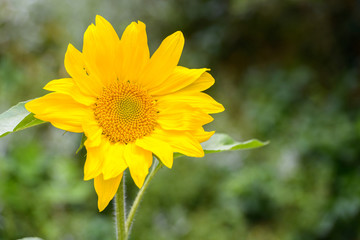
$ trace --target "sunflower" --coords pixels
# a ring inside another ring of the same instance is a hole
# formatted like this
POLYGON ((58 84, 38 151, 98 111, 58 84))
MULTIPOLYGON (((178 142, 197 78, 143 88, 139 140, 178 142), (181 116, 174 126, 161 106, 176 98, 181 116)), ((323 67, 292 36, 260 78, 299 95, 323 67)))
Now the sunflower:
POLYGON ((82 52, 78 51, 73 45, 69 44, 65 57, 65 69, 71 77, 51 81, 43 88, 52 92, 25 104, 26 109, 35 114, 36 118, 49 122, 54 126, 69 132, 84 133, 87 138, 85 145, 87 153, 84 169, 84 180, 94 179, 94 185, 98 198, 98 207, 101 212, 115 195, 125 170, 129 168, 131 176, 136 185, 141 188, 152 164, 154 154, 166 167, 171 168, 173 164, 173 153, 177 152, 192 157, 203 157, 204 153, 200 143, 210 138, 214 132, 205 132, 202 126, 214 120, 209 114, 223 111, 224 107, 208 95, 202 92, 214 84, 214 78, 208 73, 209 69, 189 69, 178 65, 184 44, 183 34, 179 31, 165 38, 154 54, 150 57, 145 26, 142 22, 132 22, 125 30, 120 40, 111 24, 100 16, 96 16, 96 22, 88 27, 84 35, 82 52))

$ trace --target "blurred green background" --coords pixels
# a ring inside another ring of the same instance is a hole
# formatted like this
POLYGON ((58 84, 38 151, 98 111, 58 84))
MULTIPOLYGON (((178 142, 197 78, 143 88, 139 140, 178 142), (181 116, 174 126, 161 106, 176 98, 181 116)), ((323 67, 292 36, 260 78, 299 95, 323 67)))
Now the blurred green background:
MULTIPOLYGON (((150 48, 153 53, 163 38, 180 29, 184 33, 186 42, 180 65, 192 68, 209 67, 217 82, 208 92, 226 107, 226 112, 214 115, 215 121, 206 128, 228 133, 238 141, 253 138, 272 141, 270 145, 257 150, 209 155, 204 159, 184 158, 176 160, 172 170, 162 169, 150 186, 135 220, 131 239, 152 240, 185 239, 227 240, 232 239, 259 240, 360 240, 360 86, 359 82, 360 30, 360 2, 349 0, 161 0, 154 1, 37 0, 0 0, 0 113, 19 102, 46 94, 41 88, 50 80, 68 76, 62 63, 68 42, 81 50, 83 34, 89 24, 95 21, 95 15, 100 14, 110 21, 120 35, 131 21, 140 20, 146 23, 150 48)), ((112 203, 103 213, 98 213, 97 200, 92 181, 84 182, 82 178, 85 150, 75 154, 81 138, 79 134, 66 133, 46 124, 0 139, 0 239, 13 239, 35 236, 48 240, 57 239, 80 240, 115 239, 112 203)), ((128 178, 129 203, 138 191, 132 180, 128 178)))

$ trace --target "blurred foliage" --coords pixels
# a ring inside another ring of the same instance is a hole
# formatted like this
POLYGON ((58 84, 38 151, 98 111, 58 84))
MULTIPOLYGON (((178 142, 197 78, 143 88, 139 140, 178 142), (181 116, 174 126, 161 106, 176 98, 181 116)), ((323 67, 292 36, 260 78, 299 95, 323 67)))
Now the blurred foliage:
MULTIPOLYGON (((71 42, 80 50, 84 31, 98 13, 108 19, 120 34, 132 20, 143 20, 147 25, 150 49, 154 51, 164 37, 178 30, 184 31, 186 43, 180 64, 189 67, 210 67, 217 82, 209 92, 227 108, 226 112, 217 115, 208 128, 229 133, 236 139, 243 140, 254 137, 265 140, 271 140, 271 144, 263 149, 240 153, 214 154, 204 159, 183 158, 176 161, 172 170, 163 169, 153 181, 136 217, 131 239, 180 239, 321 240, 360 239, 360 147, 360 96, 359 73, 360 39, 360 3, 354 0, 208 0, 107 1, 83 0, 74 1, 66 0, 0 0, 0 107, 1 113, 18 102, 42 95, 46 91, 40 90, 49 80, 67 76, 62 63, 67 44, 71 42)), ((31 236, 47 239, 114 239, 112 209, 111 205, 102 213, 97 212, 96 195, 91 182, 81 181, 85 149, 75 155, 81 136, 60 131, 47 124, 5 137, 0 142, 0 239, 14 239, 31 236)), ((127 182, 130 203, 137 190, 130 177, 127 182)))

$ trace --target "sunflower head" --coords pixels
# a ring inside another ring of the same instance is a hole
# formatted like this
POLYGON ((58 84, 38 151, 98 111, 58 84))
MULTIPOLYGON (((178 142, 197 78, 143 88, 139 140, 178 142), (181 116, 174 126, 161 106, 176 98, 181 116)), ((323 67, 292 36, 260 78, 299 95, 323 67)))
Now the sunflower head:
POLYGON ((224 107, 208 95, 202 92, 214 84, 214 80, 206 68, 198 69, 189 69, 178 65, 184 43, 183 34, 179 31, 167 37, 150 58, 145 25, 140 21, 131 23, 125 30, 120 39, 111 25, 102 16, 97 16, 95 25, 91 24, 85 32, 82 53, 70 44, 65 55, 65 67, 70 77, 51 81, 43 88, 52 92, 27 103, 25 107, 39 119, 50 122, 56 127, 66 131, 84 133, 87 138, 85 144, 87 155, 84 170, 84 180, 94 179, 94 184, 98 197, 98 207, 101 212, 114 196, 122 178, 124 170, 129 169, 132 178, 137 186, 141 188, 152 162, 154 154, 166 167, 172 168, 174 152, 194 157, 202 157, 204 153, 200 143, 210 138, 213 132, 205 132, 202 126, 214 120, 209 114, 221 112, 224 107))

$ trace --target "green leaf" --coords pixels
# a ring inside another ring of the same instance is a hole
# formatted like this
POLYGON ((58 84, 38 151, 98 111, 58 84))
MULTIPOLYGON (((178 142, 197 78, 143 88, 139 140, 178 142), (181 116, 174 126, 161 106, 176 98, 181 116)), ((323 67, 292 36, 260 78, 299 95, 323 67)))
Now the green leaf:
MULTIPOLYGON (((270 143, 268 142, 270 141, 263 142, 256 139, 249 140, 242 142, 240 142, 236 141, 226 134, 217 133, 212 136, 208 141, 204 142, 201 144, 204 150, 205 154, 220 152, 226 151, 245 150, 257 148, 264 146, 270 143)), ((183 156, 183 154, 178 153, 174 153, 174 158, 175 158, 183 156)))
POLYGON ((27 101, 23 102, 21 102, 12 107, 5 112, 1 114, 0 115, 0 137, 2 137, 12 132, 20 131, 21 130, 34 126, 41 124, 45 122, 34 117, 34 114, 27 111, 24 106, 27 101))
POLYGON ((218 133, 220 134, 214 134, 208 141, 204 142, 201 144, 203 148, 205 153, 211 153, 227 151, 242 150, 246 150, 261 147, 266 145, 270 143, 268 142, 263 142, 256 139, 249 140, 242 142, 240 142, 236 141, 226 134, 222 134, 218 133))
POLYGON ((80 145, 76 152, 76 155, 84 146, 84 144, 87 138, 84 133, 83 135, 82 133, 82 137, 80 145))

